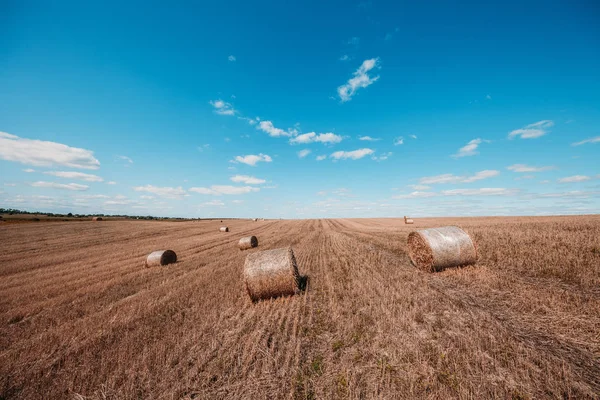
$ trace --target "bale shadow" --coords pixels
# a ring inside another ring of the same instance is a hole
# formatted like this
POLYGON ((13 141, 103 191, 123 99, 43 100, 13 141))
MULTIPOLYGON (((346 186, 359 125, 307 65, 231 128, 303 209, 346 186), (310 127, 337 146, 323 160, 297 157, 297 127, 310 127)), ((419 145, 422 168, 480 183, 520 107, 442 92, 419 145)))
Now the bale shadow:
POLYGON ((300 275, 298 279, 298 287, 301 292, 305 292, 309 281, 309 279, 308 275, 300 275))

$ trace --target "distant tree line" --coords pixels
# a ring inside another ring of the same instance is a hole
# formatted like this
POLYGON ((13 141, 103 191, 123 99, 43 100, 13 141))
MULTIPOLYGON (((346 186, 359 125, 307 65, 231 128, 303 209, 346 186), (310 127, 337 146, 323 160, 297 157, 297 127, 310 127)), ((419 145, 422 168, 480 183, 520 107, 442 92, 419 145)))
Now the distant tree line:
POLYGON ((119 215, 97 214, 77 214, 69 213, 65 214, 57 213, 51 213, 35 211, 34 212, 10 208, 0 208, 0 214, 17 215, 43 215, 48 217, 69 218, 81 218, 102 217, 106 217, 127 219, 150 220, 189 220, 195 218, 169 217, 141 216, 119 215))

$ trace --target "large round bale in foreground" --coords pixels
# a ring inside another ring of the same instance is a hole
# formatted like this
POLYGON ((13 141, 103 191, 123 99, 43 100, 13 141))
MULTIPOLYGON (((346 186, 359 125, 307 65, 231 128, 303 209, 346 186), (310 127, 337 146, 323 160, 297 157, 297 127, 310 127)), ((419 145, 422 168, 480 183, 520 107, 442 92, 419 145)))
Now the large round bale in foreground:
POLYGON ((222 227, 221 226, 219 230, 222 232, 229 232, 229 228, 225 226, 222 227))
POLYGON ((163 266, 169 264, 177 262, 177 256, 175 252, 171 250, 158 250, 160 251, 155 251, 149 254, 145 262, 145 267, 163 266))
POLYGON ((250 253, 246 258, 243 275, 247 291, 251 299, 254 301, 280 296, 297 294, 299 291, 300 278, 292 247, 250 253))
POLYGON ((247 236, 249 237, 244 237, 240 239, 239 243, 238 243, 240 250, 244 250, 256 247, 258 246, 258 241, 256 236, 247 236))
POLYGON ((427 271, 439 271, 445 268, 473 264, 477 262, 477 249, 475 244, 469 235, 459 227, 453 226, 448 226, 444 227, 427 229, 411 232, 408 237, 408 249, 411 260, 415 266, 427 271))

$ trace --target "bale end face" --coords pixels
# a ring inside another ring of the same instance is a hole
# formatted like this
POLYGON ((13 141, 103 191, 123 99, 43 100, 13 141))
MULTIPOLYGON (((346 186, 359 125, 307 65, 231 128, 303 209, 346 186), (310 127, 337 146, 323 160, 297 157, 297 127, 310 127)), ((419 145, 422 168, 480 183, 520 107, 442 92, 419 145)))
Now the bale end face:
POLYGON ((177 256, 175 252, 171 250, 162 250, 160 251, 155 251, 150 254, 145 261, 144 265, 146 268, 156 266, 162 266, 177 262, 177 256))
POLYGON ((258 246, 258 241, 256 236, 248 236, 250 237, 245 237, 241 238, 238 244, 240 250, 244 250, 256 247, 258 246))
POLYGON ((219 230, 222 232, 229 232, 229 228, 225 226, 222 227, 221 226, 219 230))
POLYGON ((279 248, 281 249, 270 250, 249 254, 246 258, 244 266, 244 280, 247 292, 251 299, 255 302, 259 300, 282 296, 297 294, 300 290, 300 278, 296 261, 292 248, 279 248))
POLYGON ((413 264, 421 269, 432 272, 442 270, 449 267, 454 267, 475 264, 477 260, 477 251, 476 246, 469 234, 458 227, 452 226, 428 229, 412 232, 409 235, 407 243, 410 257, 413 264))

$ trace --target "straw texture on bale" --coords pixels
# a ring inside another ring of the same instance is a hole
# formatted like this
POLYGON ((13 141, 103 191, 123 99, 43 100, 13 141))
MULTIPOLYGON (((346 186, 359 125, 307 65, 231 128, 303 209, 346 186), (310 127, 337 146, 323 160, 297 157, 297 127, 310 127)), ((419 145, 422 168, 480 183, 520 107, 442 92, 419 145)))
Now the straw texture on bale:
POLYGON ((92 221, 101 221, 104 219, 101 217, 94 217, 93 216, 92 221))
POLYGON ((225 226, 222 227, 221 226, 219 230, 222 232, 229 232, 229 228, 225 226))
POLYGON ((158 250, 160 251, 155 251, 149 254, 145 262, 145 267, 162 266, 173 263, 177 262, 177 256, 175 252, 171 250, 158 250))
POLYGON ((439 271, 445 268, 473 264, 477 262, 477 249, 475 244, 469 235, 459 227, 453 226, 427 229, 411 232, 408 237, 408 249, 411 260, 415 266, 427 271, 439 271))
POLYGON ((300 278, 292 247, 276 249, 258 252, 250 254, 246 257, 243 274, 247 292, 253 301, 280 296, 297 294, 299 291, 300 278))
POLYGON ((240 249, 243 250, 253 248, 258 246, 258 241, 256 236, 247 236, 249 237, 244 237, 240 239, 239 244, 238 244, 240 249))

